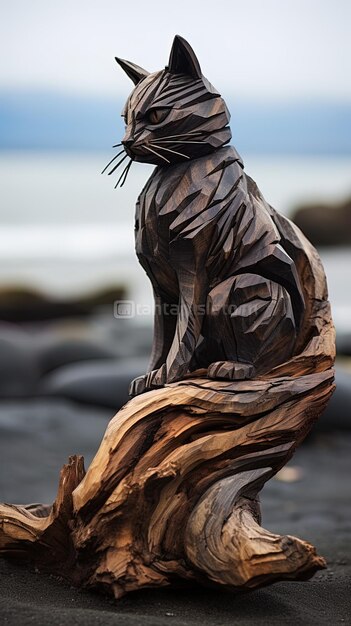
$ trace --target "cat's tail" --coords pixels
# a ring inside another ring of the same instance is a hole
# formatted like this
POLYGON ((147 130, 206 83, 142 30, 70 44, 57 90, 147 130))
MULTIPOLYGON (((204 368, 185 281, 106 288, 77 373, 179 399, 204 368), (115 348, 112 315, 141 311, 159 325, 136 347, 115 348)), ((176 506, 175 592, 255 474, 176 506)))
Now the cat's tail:
POLYGON ((266 376, 273 377, 286 376, 298 377, 308 374, 326 371, 333 367, 335 359, 335 330, 332 318, 330 304, 328 300, 328 291, 326 278, 320 258, 315 248, 307 239, 296 225, 284 216, 275 213, 274 218, 280 230, 284 235, 284 246, 293 260, 300 280, 300 285, 304 298, 304 313, 300 321, 298 337, 293 357, 284 363, 273 368, 266 376))
POLYGON ((332 370, 335 358, 335 328, 331 316, 329 301, 315 302, 315 312, 313 325, 311 329, 310 338, 303 350, 284 363, 275 367, 264 375, 264 378, 271 379, 288 376, 292 378, 302 378, 303 376, 315 373, 320 373, 332 370))

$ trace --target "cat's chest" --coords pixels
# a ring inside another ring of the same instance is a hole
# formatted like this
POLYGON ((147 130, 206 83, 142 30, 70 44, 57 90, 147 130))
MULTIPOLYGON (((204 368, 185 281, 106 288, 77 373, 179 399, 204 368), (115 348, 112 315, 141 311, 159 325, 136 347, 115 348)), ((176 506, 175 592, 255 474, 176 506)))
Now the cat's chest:
MULTIPOLYGON (((170 263, 172 245, 174 241, 182 236, 180 232, 185 224, 189 226, 199 219, 205 208, 210 204, 214 194, 218 195, 217 201, 219 207, 221 197, 226 195, 238 174, 227 168, 224 176, 219 164, 232 162, 238 158, 231 146, 219 150, 209 156, 165 168, 157 168, 149 180, 139 197, 136 210, 135 229, 136 251, 140 259, 147 258, 149 262, 170 263)), ((214 213, 213 220, 217 219, 214 213)), ((241 167, 237 166, 238 172, 241 167)))
POLYGON ((182 206, 188 197, 192 182, 191 172, 182 164, 165 170, 156 171, 150 179, 139 197, 136 208, 135 223, 135 234, 136 252, 140 259, 148 258, 150 262, 169 263, 170 259, 170 245, 173 235, 170 227, 182 210, 182 206))

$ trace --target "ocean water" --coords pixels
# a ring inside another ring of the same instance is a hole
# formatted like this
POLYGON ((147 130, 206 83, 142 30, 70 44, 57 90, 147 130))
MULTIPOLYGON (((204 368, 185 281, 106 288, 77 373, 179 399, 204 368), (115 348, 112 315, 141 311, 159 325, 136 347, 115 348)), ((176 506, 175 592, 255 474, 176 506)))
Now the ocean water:
MULTIPOLYGON (((152 295, 148 280, 135 258, 133 229, 135 200, 154 167, 134 163, 124 188, 113 189, 116 177, 99 174, 112 155, 107 153, 60 153, 2 152, 0 156, 0 286, 13 284, 33 287, 48 294, 75 295, 116 284, 126 284, 129 298, 139 304, 145 316, 152 303, 152 295)), ((270 157, 243 155, 247 172, 257 183, 268 202, 281 212, 289 216, 296 205, 312 201, 339 201, 351 194, 351 157, 270 157)), ((351 249, 320 250, 326 271, 335 320, 339 329, 351 328, 351 293, 344 285, 351 285, 351 249)))

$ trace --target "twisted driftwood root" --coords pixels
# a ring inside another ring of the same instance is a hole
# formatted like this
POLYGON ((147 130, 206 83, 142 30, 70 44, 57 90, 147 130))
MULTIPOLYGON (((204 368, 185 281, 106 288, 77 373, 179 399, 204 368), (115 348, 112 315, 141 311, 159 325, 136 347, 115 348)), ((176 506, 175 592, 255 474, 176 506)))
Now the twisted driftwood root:
POLYGON ((285 464, 323 409, 333 390, 333 372, 330 368, 331 359, 326 357, 315 364, 315 373, 308 373, 307 361, 295 359, 296 377, 281 374, 277 368, 263 378, 252 381, 215 381, 202 377, 194 377, 136 397, 126 404, 111 421, 99 449, 85 475, 82 457, 72 457, 62 470, 57 499, 52 507, 0 505, 0 551, 4 556, 29 559, 39 568, 65 577, 75 584, 99 588, 112 592, 117 599, 127 592, 147 586, 154 587, 180 583, 182 579, 231 588, 252 588, 278 580, 307 578, 326 564, 311 545, 294 537, 273 534, 261 527, 258 494, 264 483, 285 464))

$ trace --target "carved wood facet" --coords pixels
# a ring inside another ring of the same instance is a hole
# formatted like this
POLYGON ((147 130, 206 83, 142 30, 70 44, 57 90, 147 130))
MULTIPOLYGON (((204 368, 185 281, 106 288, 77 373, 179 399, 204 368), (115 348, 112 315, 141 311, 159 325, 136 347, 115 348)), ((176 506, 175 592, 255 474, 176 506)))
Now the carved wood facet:
POLYGON ((0 505, 0 551, 4 556, 29 559, 40 568, 68 577, 74 584, 100 588, 118 597, 131 590, 195 581, 227 588, 252 588, 279 580, 307 578, 326 564, 311 545, 294 537, 274 535, 260 526, 259 490, 290 458, 324 408, 334 388, 335 339, 324 273, 318 254, 296 226, 272 208, 246 173, 239 154, 230 145, 229 112, 219 93, 201 74, 200 64, 188 43, 176 36, 166 70, 150 74, 130 61, 116 59, 136 86, 124 107, 126 132, 110 174, 125 164, 118 181, 124 183, 132 161, 151 162, 157 166, 138 198, 135 220, 136 253, 152 284, 155 297, 154 341, 148 372, 131 382, 131 399, 112 419, 97 454, 85 475, 82 457, 72 457, 63 471, 55 505, 0 505))

